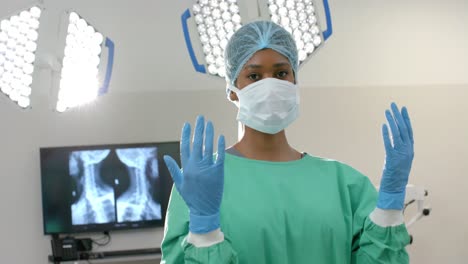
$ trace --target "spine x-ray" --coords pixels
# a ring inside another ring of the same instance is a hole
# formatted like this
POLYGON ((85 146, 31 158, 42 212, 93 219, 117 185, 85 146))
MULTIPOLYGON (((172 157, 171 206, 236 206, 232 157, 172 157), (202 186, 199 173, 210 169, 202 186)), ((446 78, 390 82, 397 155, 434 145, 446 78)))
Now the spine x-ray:
POLYGON ((119 223, 161 219, 161 204, 155 200, 155 193, 159 176, 157 153, 157 147, 141 147, 139 148, 129 148, 75 151, 71 152, 69 159, 69 168, 70 176, 75 180, 76 184, 71 194, 73 198, 71 209, 72 225, 101 224, 115 222, 119 223))

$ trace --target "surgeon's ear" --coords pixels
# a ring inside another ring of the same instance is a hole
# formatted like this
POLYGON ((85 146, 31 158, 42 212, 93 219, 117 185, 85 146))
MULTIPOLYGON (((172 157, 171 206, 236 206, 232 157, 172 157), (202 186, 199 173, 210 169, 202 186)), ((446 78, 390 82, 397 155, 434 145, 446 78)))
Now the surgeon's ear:
POLYGON ((238 101, 238 98, 236 93, 232 91, 230 91, 229 97, 231 101, 238 101))

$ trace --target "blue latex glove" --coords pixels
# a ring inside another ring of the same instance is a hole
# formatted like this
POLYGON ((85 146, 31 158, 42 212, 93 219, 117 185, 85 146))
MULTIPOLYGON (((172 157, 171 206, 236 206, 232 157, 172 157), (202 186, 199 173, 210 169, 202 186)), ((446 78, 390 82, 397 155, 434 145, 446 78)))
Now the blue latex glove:
POLYGON ((189 208, 190 216, 189 230, 193 233, 201 234, 210 232, 220 227, 220 207, 223 193, 224 183, 224 167, 225 145, 224 136, 219 136, 218 141, 218 155, 215 162, 213 155, 213 145, 214 129, 210 120, 206 125, 206 135, 204 140, 204 132, 205 122, 203 116, 198 116, 195 127, 192 152, 190 149, 190 143, 191 129, 190 124, 185 123, 182 130, 181 145, 181 155, 182 171, 178 166, 175 160, 166 155, 164 159, 172 177, 177 190, 182 197, 189 208), (203 151, 203 143, 205 143, 205 147, 203 151))
POLYGON ((403 106, 401 113, 395 103, 391 103, 391 109, 394 115, 388 110, 385 111, 386 118, 390 127, 393 138, 393 146, 390 138, 388 129, 386 124, 383 125, 382 130, 383 137, 386 154, 385 165, 380 186, 377 207, 383 209, 391 209, 402 210, 404 206, 404 202, 406 189, 414 155, 414 144, 413 133, 409 116, 406 108, 403 106))

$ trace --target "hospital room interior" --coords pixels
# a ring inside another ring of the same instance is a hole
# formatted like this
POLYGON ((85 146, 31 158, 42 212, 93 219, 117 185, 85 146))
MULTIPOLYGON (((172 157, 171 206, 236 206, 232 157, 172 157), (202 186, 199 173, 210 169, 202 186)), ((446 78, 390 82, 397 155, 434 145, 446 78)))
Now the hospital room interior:
POLYGON ((299 62, 296 80, 300 95, 299 116, 285 131, 291 146, 307 155, 340 161, 351 166, 369 178, 375 188, 379 188, 386 156, 381 127, 386 123, 385 111, 393 102, 408 109, 414 134, 414 156, 406 192, 404 220, 412 242, 405 247, 411 264, 436 263, 463 264, 468 260, 468 235, 467 212, 468 164, 468 0, 389 1, 369 0, 212 0, 142 1, 0 0, 0 113, 1 118, 0 157, 2 172, 0 234, 5 238, 1 243, 2 263, 30 264, 63 263, 124 263, 147 264, 160 262, 166 212, 173 180, 161 156, 170 154, 178 163, 182 127, 186 121, 194 125, 198 115, 202 115, 213 123, 215 139, 224 134, 226 147, 234 145, 243 134, 242 126, 236 119, 239 109, 227 99, 223 54, 225 45, 234 32, 243 25, 256 20, 270 20, 293 32, 308 34, 298 46, 299 62), (314 18, 305 29, 293 24, 306 6, 314 18), (133 199, 145 200, 145 212, 131 217, 133 199), (91 205, 83 198, 86 192, 101 193, 91 205), (224 34, 209 31, 211 22, 227 29, 224 34), (76 52, 71 49, 88 44, 76 52), (80 59, 89 54, 89 62, 80 59))

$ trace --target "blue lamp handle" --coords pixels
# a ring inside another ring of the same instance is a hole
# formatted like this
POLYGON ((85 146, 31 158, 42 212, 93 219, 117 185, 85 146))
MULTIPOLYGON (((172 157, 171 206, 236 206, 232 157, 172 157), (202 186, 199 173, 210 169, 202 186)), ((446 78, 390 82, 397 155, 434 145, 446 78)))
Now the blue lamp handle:
POLYGON ((114 58, 114 53, 115 47, 114 42, 110 39, 106 37, 105 45, 108 49, 108 56, 106 72, 105 78, 102 86, 99 90, 98 94, 99 96, 104 94, 107 93, 109 86, 110 80, 112 75, 114 58))
POLYGON ((188 9, 182 14, 181 18, 182 26, 184 34, 185 41, 192 63, 194 67, 197 72, 206 73, 206 70, 204 65, 199 64, 194 52, 190 37, 188 28, 187 21, 191 16, 189 9, 188 9))
POLYGON ((328 2, 328 0, 323 0, 323 4, 325 12, 327 28, 324 32, 323 30, 323 36, 326 41, 332 34, 333 33, 332 24, 329 5, 328 2))

